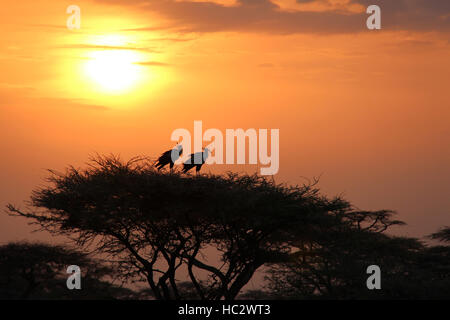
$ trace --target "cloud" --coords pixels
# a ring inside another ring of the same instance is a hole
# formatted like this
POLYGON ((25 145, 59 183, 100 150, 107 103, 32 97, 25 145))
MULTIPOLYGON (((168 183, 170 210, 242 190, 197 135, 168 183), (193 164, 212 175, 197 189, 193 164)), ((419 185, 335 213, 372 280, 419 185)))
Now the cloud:
POLYGON ((177 27, 171 26, 145 26, 145 27, 127 28, 119 29, 119 31, 155 31, 168 30, 176 28, 177 27))
MULTIPOLYGON (((366 28, 366 20, 368 15, 364 12, 347 12, 340 9, 332 9, 324 11, 294 11, 284 10, 274 2, 281 0, 238 0, 235 6, 226 6, 212 2, 207 2, 167 0, 96 0, 106 3, 112 3, 124 6, 139 6, 140 10, 146 10, 157 13, 170 20, 175 25, 183 28, 187 31, 196 32, 238 31, 286 34, 297 33, 340 33, 369 32, 366 28)), ((382 12, 382 30, 446 31, 450 31, 450 18, 444 18, 450 14, 450 1, 442 0, 342 0, 342 4, 350 6, 359 5, 366 7, 372 4, 380 5, 382 12)), ((330 0, 296 0, 298 4, 321 4, 330 0)))
POLYGON ((94 104, 85 99, 56 98, 36 96, 36 88, 32 87, 27 87, 15 84, 3 83, 0 83, 0 106, 3 108, 8 108, 24 107, 36 108, 41 106, 50 107, 59 107, 100 111, 106 111, 111 109, 107 106, 94 104))
POLYGON ((151 52, 156 53, 157 51, 150 47, 141 47, 119 46, 98 45, 84 44, 74 44, 72 45, 67 45, 59 46, 56 48, 65 49, 69 48, 72 49, 89 49, 110 50, 131 50, 138 51, 151 52))
POLYGON ((56 104, 60 104, 67 107, 78 108, 94 110, 99 111, 106 111, 111 109, 112 108, 103 105, 93 104, 87 102, 86 100, 82 99, 50 99, 56 104))
POLYGON ((158 38, 148 39, 148 41, 156 41, 160 42, 160 41, 177 42, 186 42, 196 40, 192 38, 171 38, 165 37, 167 38, 158 38))
POLYGON ((161 62, 153 61, 146 61, 142 62, 137 62, 134 64, 145 66, 169 66, 169 64, 161 62))
POLYGON ((259 64, 258 67, 265 68, 271 68, 275 67, 275 65, 271 63, 261 63, 263 64, 259 64))

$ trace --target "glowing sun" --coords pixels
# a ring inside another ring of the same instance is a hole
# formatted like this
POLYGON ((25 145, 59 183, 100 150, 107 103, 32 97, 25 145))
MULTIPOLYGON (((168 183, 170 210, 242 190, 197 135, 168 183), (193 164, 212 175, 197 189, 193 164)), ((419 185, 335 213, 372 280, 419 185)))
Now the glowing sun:
POLYGON ((136 84, 140 77, 140 67, 136 63, 140 60, 138 55, 135 52, 126 50, 102 50, 91 52, 87 61, 84 66, 85 72, 89 78, 104 90, 113 93, 120 93, 131 89, 136 84))

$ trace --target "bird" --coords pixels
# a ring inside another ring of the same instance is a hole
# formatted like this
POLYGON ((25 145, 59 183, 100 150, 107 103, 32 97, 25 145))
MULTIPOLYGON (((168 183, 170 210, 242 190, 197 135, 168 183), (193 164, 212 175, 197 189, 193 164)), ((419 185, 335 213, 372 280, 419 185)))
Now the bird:
POLYGON ((157 160, 155 166, 157 167, 158 171, 160 170, 168 164, 170 165, 170 170, 172 170, 176 161, 179 159, 183 152, 183 148, 182 145, 177 145, 176 147, 163 153, 157 160))
POLYGON ((191 154, 188 160, 183 163, 183 170, 182 168, 183 173, 186 173, 194 167, 196 167, 196 173, 198 174, 202 166, 205 162, 209 155, 210 151, 208 148, 205 148, 203 152, 199 152, 191 154))

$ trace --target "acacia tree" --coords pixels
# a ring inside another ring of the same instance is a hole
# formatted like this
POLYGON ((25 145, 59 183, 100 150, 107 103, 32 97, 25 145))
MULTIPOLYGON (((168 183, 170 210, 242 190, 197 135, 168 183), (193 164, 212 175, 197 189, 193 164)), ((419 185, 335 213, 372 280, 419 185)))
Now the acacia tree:
MULTIPOLYGON (((379 217, 369 214, 371 222, 364 227, 360 225, 359 212, 356 216, 350 215, 350 228, 345 231, 329 229, 320 237, 316 237, 313 242, 309 241, 305 242, 301 251, 288 262, 272 266, 268 274, 269 288, 273 297, 288 299, 424 299, 438 299, 447 298, 450 294, 450 246, 431 246, 415 238, 398 237, 384 234, 384 231, 394 224, 402 224, 401 222, 389 219, 391 212, 381 212, 379 217), (379 265, 382 272, 382 290, 367 290, 366 283, 367 276, 366 268, 371 265, 379 265)), ((446 241, 447 227, 429 237, 446 241)))
POLYGON ((155 170, 146 159, 136 158, 125 163, 114 157, 99 157, 92 160, 86 169, 77 169, 71 166, 64 174, 51 171, 50 186, 33 191, 29 208, 25 212, 9 204, 10 214, 25 217, 51 233, 68 236, 83 248, 92 247, 116 264, 120 274, 125 279, 139 279, 147 282, 155 299, 182 299, 187 295, 201 299, 234 299, 258 269, 265 265, 287 262, 309 250, 307 246, 320 247, 326 236, 349 234, 356 231, 355 226, 362 232, 371 233, 381 232, 391 225, 401 223, 392 219, 389 211, 364 212, 357 211, 347 202, 340 198, 327 198, 321 195, 315 184, 289 187, 277 184, 272 180, 259 176, 228 174, 223 176, 213 175, 190 176, 177 173, 163 173, 155 170), (191 283, 179 282, 187 279, 191 283))
POLYGON ((131 290, 113 284, 109 281, 114 277, 114 270, 105 266, 99 261, 82 252, 59 245, 52 245, 41 243, 13 242, 0 246, 0 299, 101 299, 130 298, 134 296, 131 290), (78 265, 82 271, 82 290, 67 290, 66 283, 68 275, 65 271, 69 265, 78 265))
POLYGON ((450 243, 450 227, 446 226, 437 232, 430 235, 430 238, 436 240, 438 240, 444 242, 450 243))
POLYGON ((82 247, 94 246, 98 253, 107 254, 110 260, 117 264, 121 275, 126 279, 145 278, 156 299, 179 299, 184 298, 177 288, 182 265, 199 299, 234 299, 257 270, 266 263, 285 261, 292 253, 292 244, 300 238, 311 237, 318 227, 334 216, 330 212, 350 210, 349 204, 339 199, 330 200, 318 195, 318 190, 312 186, 288 187, 277 185, 271 180, 256 176, 230 174, 225 176, 192 176, 175 173, 167 174, 158 172, 144 159, 133 159, 125 163, 114 157, 98 157, 91 162, 88 168, 82 170, 71 167, 63 174, 52 171, 49 181, 52 185, 34 191, 31 198, 30 208, 25 212, 9 204, 9 213, 31 219, 42 228, 54 234, 68 236, 82 247), (218 262, 211 261, 212 251, 218 254, 218 262))

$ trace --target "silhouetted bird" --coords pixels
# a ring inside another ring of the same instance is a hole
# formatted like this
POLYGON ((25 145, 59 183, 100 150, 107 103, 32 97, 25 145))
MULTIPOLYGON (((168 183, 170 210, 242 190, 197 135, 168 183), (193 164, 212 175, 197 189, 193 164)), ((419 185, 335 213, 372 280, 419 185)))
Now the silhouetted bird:
POLYGON ((161 169, 168 164, 170 164, 171 171, 174 165, 175 161, 179 159, 183 152, 183 150, 182 145, 179 145, 174 148, 163 153, 158 159, 155 165, 159 171, 161 169))
POLYGON ((183 165, 183 173, 185 173, 192 169, 194 167, 196 167, 196 173, 198 173, 208 157, 210 152, 208 148, 205 148, 203 152, 198 152, 190 155, 190 157, 183 165))

